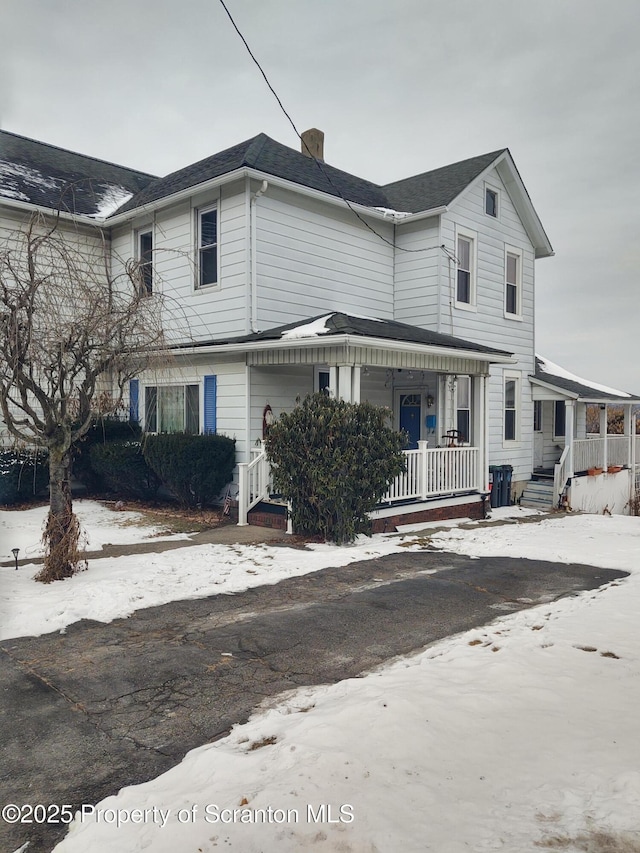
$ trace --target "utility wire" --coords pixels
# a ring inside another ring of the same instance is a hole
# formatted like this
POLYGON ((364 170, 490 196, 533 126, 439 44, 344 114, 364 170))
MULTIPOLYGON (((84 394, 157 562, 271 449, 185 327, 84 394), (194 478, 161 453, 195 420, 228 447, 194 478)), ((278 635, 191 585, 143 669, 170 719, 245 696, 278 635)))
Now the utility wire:
POLYGON ((401 247, 381 234, 364 219, 343 194, 326 170, 323 163, 314 156, 304 141, 293 120, 285 108, 282 102, 244 36, 238 27, 227 6, 223 0, 219 0, 231 23, 254 63, 257 67, 283 113, 288 120, 296 135, 327 181, 339 197, 363 225, 385 243, 397 250, 408 253, 422 253, 427 249, 409 249, 401 247))

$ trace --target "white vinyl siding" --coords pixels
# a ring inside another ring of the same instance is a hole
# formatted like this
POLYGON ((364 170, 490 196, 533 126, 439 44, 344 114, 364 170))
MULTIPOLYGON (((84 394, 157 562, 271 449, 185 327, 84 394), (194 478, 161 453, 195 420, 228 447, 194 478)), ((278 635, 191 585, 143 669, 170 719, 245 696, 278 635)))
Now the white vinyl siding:
POLYGON ((388 242, 383 241, 356 219, 353 213, 298 196, 275 187, 271 187, 255 204, 257 240, 257 324, 260 330, 334 311, 338 311, 393 320, 393 225, 372 219, 372 225, 388 242))

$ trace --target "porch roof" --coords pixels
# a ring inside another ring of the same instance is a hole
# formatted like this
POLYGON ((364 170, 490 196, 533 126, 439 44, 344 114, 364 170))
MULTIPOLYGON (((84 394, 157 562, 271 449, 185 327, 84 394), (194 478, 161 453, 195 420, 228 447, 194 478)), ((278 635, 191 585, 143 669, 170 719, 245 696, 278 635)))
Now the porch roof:
POLYGON ((556 393, 559 399, 572 399, 583 402, 605 403, 614 402, 619 404, 640 402, 640 396, 598 384, 570 373, 558 365, 536 354, 536 367, 535 374, 529 378, 533 385, 556 393))
POLYGON ((284 346, 291 345, 298 346, 305 340, 312 341, 315 346, 321 346, 323 341, 342 335, 419 344, 435 347, 487 355, 486 360, 500 362, 512 360, 512 354, 508 352, 453 336, 399 322, 346 314, 341 312, 332 312, 307 319, 242 336, 192 343, 184 346, 199 347, 251 344, 259 344, 263 342, 278 341, 284 346))

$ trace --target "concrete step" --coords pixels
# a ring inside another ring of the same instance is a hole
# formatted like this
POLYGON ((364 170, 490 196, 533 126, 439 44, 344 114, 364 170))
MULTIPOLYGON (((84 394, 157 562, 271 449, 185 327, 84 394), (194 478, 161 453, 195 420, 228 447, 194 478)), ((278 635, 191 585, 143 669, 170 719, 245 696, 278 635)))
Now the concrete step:
POLYGON ((541 481, 530 481, 524 489, 520 503, 523 506, 540 509, 548 509, 554 505, 554 488, 552 483, 541 481))

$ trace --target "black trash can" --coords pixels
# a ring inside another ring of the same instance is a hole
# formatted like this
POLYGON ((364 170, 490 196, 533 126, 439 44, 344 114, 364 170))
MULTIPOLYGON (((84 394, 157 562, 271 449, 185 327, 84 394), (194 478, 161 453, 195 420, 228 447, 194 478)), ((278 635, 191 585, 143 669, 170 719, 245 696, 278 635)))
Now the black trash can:
POLYGON ((511 489, 513 466, 509 465, 503 465, 502 468, 501 499, 500 506, 510 506, 511 502, 511 489))
POLYGON ((490 506, 494 509, 502 504, 500 502, 502 494, 503 466, 489 465, 489 471, 491 487, 490 506))

